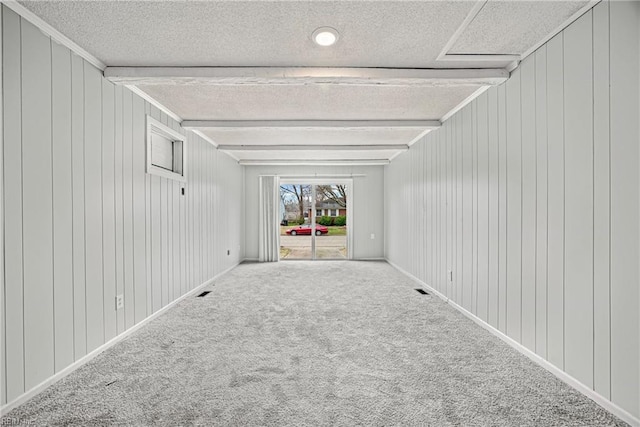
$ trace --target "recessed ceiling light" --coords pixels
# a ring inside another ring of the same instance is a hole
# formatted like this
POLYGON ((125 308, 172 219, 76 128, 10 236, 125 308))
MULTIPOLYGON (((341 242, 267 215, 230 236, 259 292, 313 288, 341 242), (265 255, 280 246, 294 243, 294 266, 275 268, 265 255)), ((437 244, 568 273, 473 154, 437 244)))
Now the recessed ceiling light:
POLYGON ((320 27, 313 32, 312 38, 316 44, 323 47, 327 47, 335 44, 338 38, 338 31, 330 27, 320 27))

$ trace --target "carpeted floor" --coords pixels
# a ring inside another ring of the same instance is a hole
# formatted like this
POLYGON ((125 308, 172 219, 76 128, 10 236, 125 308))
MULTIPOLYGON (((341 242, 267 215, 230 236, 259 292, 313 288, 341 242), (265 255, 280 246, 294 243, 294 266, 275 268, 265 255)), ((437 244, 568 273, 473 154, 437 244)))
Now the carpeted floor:
POLYGON ((425 296, 415 292, 416 284, 384 262, 283 262, 276 264, 243 264, 207 288, 213 292, 202 298, 191 297, 0 420, 17 420, 34 425, 168 425, 317 426, 321 425, 542 426, 586 426, 627 425, 610 414, 491 335, 435 296, 425 296))

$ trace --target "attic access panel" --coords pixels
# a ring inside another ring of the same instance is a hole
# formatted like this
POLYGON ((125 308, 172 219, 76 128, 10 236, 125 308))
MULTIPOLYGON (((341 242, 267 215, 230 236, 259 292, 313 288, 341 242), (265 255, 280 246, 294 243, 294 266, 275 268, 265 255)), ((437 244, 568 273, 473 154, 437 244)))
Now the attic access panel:
POLYGON ((459 35, 448 51, 446 55, 469 55, 470 57, 482 55, 510 55, 521 56, 559 30, 569 20, 592 2, 586 0, 576 1, 488 1, 484 5, 459 35))

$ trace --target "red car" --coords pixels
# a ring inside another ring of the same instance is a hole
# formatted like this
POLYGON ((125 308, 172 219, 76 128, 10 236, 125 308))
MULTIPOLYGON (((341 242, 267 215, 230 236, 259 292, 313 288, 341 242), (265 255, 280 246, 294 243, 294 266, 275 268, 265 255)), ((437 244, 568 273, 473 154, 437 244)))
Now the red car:
MULTIPOLYGON (((298 235, 311 235, 312 229, 310 225, 300 225, 300 226, 287 230, 286 234, 293 236, 298 235)), ((316 229, 315 233, 317 236, 328 233, 328 228, 324 226, 320 225, 316 225, 316 229)))

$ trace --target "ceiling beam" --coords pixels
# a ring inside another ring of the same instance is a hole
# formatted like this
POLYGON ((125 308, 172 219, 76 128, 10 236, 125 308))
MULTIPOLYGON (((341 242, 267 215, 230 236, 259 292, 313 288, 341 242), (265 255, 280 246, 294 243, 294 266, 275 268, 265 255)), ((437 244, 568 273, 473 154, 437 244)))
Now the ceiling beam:
POLYGON ((266 165, 275 166, 292 165, 327 166, 351 166, 356 165, 361 166, 368 165, 366 166, 375 165, 386 165, 391 163, 388 159, 365 159, 343 160, 316 160, 278 159, 270 159, 258 160, 248 159, 246 160, 240 160, 238 163, 242 165, 250 166, 255 165, 266 165))
POLYGON ((505 81, 509 76, 509 72, 502 68, 480 69, 424 69, 402 68, 345 68, 323 67, 107 67, 104 71, 104 77, 115 83, 125 85, 256 85, 264 84, 273 85, 304 85, 317 84, 328 85, 333 84, 338 85, 439 86, 482 85, 497 85, 505 81))
POLYGON ((413 129, 438 128, 442 125, 439 120, 183 120, 181 124, 183 128, 190 129, 228 129, 251 128, 266 129, 270 128, 275 129, 308 128, 340 129, 373 128, 377 129, 384 128, 396 128, 413 129))
POLYGON ((389 150, 396 150, 405 151, 409 149, 409 146, 405 144, 379 144, 357 145, 320 145, 318 144, 306 145, 232 145, 218 145, 218 149, 230 151, 274 151, 278 150, 297 151, 322 151, 326 150, 339 151, 356 151, 389 150))

